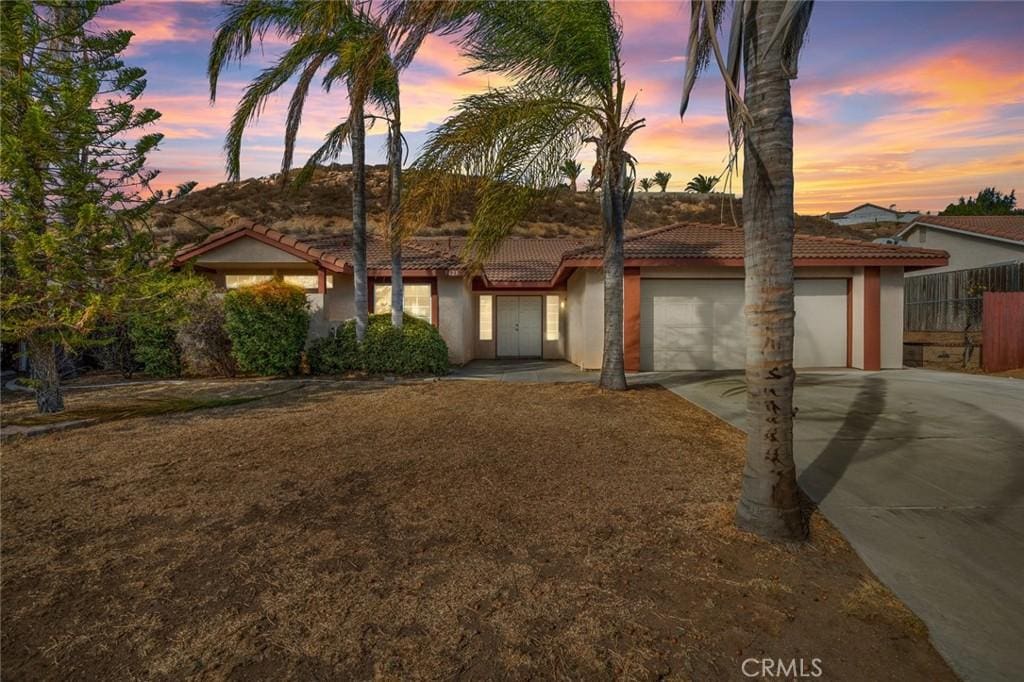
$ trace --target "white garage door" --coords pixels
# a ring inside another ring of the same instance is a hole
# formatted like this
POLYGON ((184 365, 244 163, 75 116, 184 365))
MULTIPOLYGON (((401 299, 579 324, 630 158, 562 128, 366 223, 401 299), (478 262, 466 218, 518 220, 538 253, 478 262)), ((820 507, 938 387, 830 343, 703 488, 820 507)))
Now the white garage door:
MULTIPOLYGON (((644 279, 641 284, 641 369, 646 370, 736 369, 744 367, 745 351, 743 308, 744 294, 742 280, 644 279)), ((840 367, 846 365, 846 281, 841 279, 802 279, 795 283, 796 307, 794 362, 796 367, 840 367)))

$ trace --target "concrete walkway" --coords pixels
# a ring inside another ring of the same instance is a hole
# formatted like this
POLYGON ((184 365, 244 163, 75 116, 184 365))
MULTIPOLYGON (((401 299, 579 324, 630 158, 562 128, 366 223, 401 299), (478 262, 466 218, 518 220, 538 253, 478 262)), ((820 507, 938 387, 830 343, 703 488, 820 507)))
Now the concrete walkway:
POLYGON ((475 379, 514 382, 539 382, 543 383, 597 381, 599 377, 599 372, 581 370, 577 366, 565 361, 537 360, 476 360, 453 370, 448 378, 463 379, 475 379))
MULTIPOLYGON (((820 504, 821 511, 839 528, 878 577, 927 623, 936 646, 958 674, 968 681, 1022 680, 1021 647, 1024 643, 1024 380, 919 370, 870 373, 847 371, 801 373, 796 388, 797 419, 795 455, 801 487, 820 504)), ((658 378, 664 386, 741 428, 745 426, 745 392, 741 374, 682 373, 658 378)))

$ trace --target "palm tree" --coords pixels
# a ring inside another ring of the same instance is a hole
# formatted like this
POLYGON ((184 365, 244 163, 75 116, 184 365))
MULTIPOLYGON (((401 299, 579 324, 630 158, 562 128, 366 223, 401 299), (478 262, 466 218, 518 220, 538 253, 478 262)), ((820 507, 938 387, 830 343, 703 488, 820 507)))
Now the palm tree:
POLYGON ((499 73, 517 79, 515 84, 464 98, 458 104, 456 113, 431 134, 415 167, 419 172, 413 193, 424 215, 439 215, 459 190, 474 189, 477 204, 466 255, 475 264, 491 253, 525 215, 539 193, 551 191, 561 179, 564 159, 576 157, 583 143, 594 144, 601 167, 602 209, 604 228, 604 339, 601 387, 619 390, 626 388, 623 357, 623 225, 632 200, 635 166, 625 148, 632 134, 645 124, 632 116, 633 100, 627 99, 620 55, 622 26, 608 1, 592 3, 502 2, 454 4, 463 12, 440 31, 457 34, 461 50, 475 62, 472 70, 499 73))
POLYGON ((793 455, 793 334, 794 310, 792 249, 794 229, 793 196, 793 122, 789 81, 796 77, 798 57, 812 10, 811 1, 733 3, 727 58, 723 56, 716 35, 726 3, 719 0, 692 3, 688 61, 680 113, 684 115, 698 72, 714 57, 725 80, 733 154, 743 145, 743 211, 745 242, 747 432, 747 449, 741 496, 736 516, 738 527, 772 538, 803 539, 807 532, 800 507, 793 455), (745 80, 743 92, 738 91, 741 69, 745 80))
POLYGON ((706 194, 712 192, 717 183, 719 178, 715 176, 706 176, 702 174, 697 174, 686 186, 685 191, 690 192, 706 194))
POLYGON ((653 178, 654 183, 658 185, 663 193, 667 190, 667 186, 672 176, 671 172, 657 171, 653 178))
MULTIPOLYGON (((389 247, 391 267, 391 317, 393 326, 399 328, 404 324, 404 289, 402 275, 402 243, 407 235, 409 222, 402 219, 402 167, 405 149, 401 128, 400 72, 410 64, 422 42, 423 34, 407 31, 390 17, 376 16, 364 11, 361 4, 359 14, 361 39, 347 61, 350 71, 349 78, 356 83, 363 82, 367 98, 382 110, 387 127, 388 202, 385 213, 385 231, 389 247)), ((311 156, 297 179, 297 184, 308 181, 319 166, 338 157, 351 130, 346 121, 329 133, 323 145, 311 156)), ((369 119, 374 120, 380 117, 368 115, 369 119)))
POLYGON ((645 193, 649 191, 654 185, 654 181, 650 178, 645 177, 639 180, 639 186, 645 193))
POLYGON ((322 84, 327 91, 340 79, 347 85, 349 107, 348 118, 332 131, 324 147, 334 144, 338 150, 346 140, 350 140, 352 155, 354 301, 357 337, 363 339, 368 313, 366 246, 365 107, 375 81, 376 61, 368 57, 379 52, 373 46, 377 32, 360 2, 283 2, 276 0, 249 0, 229 5, 227 15, 218 28, 210 52, 208 66, 211 100, 215 100, 219 75, 229 62, 246 58, 255 44, 262 46, 263 37, 271 31, 292 43, 274 65, 263 70, 248 86, 235 111, 225 142, 229 180, 239 180, 241 144, 245 128, 256 121, 271 96, 294 78, 295 83, 288 109, 281 181, 287 182, 292 163, 295 143, 306 98, 313 80, 321 69, 327 69, 322 84))
POLYGON ((578 190, 577 181, 582 172, 582 164, 573 159, 566 159, 560 169, 563 175, 569 180, 571 191, 575 194, 578 190))

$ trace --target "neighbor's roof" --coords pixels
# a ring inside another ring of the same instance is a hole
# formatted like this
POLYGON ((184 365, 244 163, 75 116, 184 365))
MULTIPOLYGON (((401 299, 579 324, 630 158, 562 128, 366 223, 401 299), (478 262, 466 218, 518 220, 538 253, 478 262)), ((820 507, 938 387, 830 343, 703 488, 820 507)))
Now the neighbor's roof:
POLYGON ((909 225, 906 229, 902 230, 899 236, 906 234, 917 225, 924 225, 962 232, 966 232, 995 239, 1024 243, 1024 215, 1011 215, 1007 216, 922 216, 909 225))
MULTIPOLYGON (((563 238, 512 238, 506 239, 483 265, 483 278, 490 284, 516 286, 554 284, 574 268, 599 265, 603 254, 600 241, 563 238)), ((635 265, 669 264, 673 261, 714 263, 737 266, 744 262, 743 229, 722 225, 683 223, 630 234, 624 240, 625 260, 635 265)), ((947 264, 948 254, 942 251, 827 237, 796 234, 794 238, 794 257, 798 265, 903 265, 909 267, 924 267, 947 264)), ((178 252, 174 264, 179 265, 201 254, 247 236, 282 248, 334 271, 351 272, 352 236, 349 232, 326 235, 290 236, 252 224, 237 226, 212 235, 203 241, 178 252)), ((468 241, 465 237, 412 237, 403 244, 403 267, 410 272, 443 272, 454 275, 467 273, 462 256, 468 241)), ((390 259, 386 240, 370 233, 367 237, 367 267, 371 274, 388 274, 390 259)))
POLYGON ((838 212, 828 212, 826 215, 831 218, 843 218, 863 208, 869 207, 884 211, 898 216, 912 214, 918 214, 921 212, 916 210, 902 211, 893 209, 870 203, 864 203, 850 210, 838 212))
MULTIPOLYGON (((625 260, 685 259, 690 260, 733 261, 744 258, 743 229, 722 225, 680 224, 651 230, 627 236, 624 243, 625 260)), ((860 261, 871 260, 923 260, 944 259, 949 256, 943 251, 914 248, 837 238, 796 234, 794 238, 794 260, 860 261)), ((591 246, 566 254, 569 260, 601 257, 601 247, 591 246)))

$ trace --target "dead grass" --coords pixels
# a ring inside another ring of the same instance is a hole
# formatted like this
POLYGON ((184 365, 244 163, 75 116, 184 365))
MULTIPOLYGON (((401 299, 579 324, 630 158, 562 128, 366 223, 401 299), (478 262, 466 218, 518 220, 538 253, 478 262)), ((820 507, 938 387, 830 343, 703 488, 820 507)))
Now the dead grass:
POLYGON ((883 623, 900 630, 910 637, 927 637, 928 631, 925 623, 895 597, 886 587, 873 578, 865 578, 860 585, 843 600, 842 607, 844 612, 867 623, 883 623))
POLYGON ((827 679, 952 680, 952 675, 922 634, 891 618, 862 618, 886 592, 862 587, 872 576, 833 528, 815 516, 812 542, 798 546, 765 543, 732 525, 743 435, 667 391, 652 387, 611 395, 588 385, 536 385, 444 381, 393 386, 317 384, 246 405, 119 421, 15 443, 2 449, 3 678, 451 678, 613 678, 738 679, 740 661, 749 656, 821 657, 827 679))

